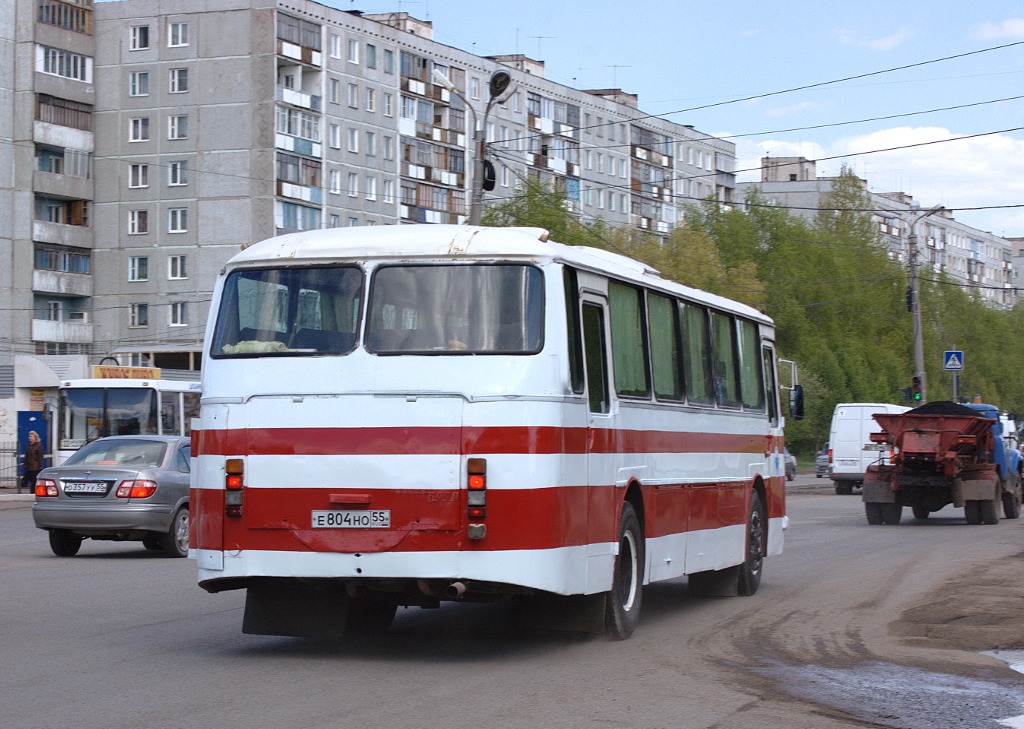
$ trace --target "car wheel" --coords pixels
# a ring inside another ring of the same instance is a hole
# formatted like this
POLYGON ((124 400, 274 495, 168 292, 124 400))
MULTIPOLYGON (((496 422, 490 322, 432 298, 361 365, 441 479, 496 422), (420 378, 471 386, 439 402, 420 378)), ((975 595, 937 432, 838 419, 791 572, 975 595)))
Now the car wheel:
POLYGON ((188 507, 182 507, 176 513, 166 534, 161 537, 161 545, 165 554, 170 557, 185 557, 188 553, 189 527, 188 507))
POLYGON ((55 555, 61 557, 68 557, 75 556, 78 552, 84 537, 76 535, 65 529, 49 529, 49 542, 52 550, 55 555))
POLYGON ((142 539, 144 547, 148 550, 155 551, 161 551, 163 547, 163 541, 161 536, 149 536, 142 539))
POLYGON ((622 641, 630 637, 638 622, 642 599, 644 560, 644 536, 632 504, 627 501, 623 505, 620 521, 619 538, 619 552, 614 561, 612 588, 606 597, 606 624, 608 637, 622 641))

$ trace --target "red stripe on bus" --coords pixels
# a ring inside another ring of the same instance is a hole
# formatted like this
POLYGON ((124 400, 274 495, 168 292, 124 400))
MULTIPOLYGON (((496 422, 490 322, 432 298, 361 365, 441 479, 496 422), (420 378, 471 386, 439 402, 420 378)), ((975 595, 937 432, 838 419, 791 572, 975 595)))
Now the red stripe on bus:
POLYGON ((660 431, 517 426, 472 427, 267 428, 193 431, 193 454, 230 456, 245 455, 452 455, 475 453, 510 454, 582 454, 588 452, 587 437, 591 438, 590 453, 740 453, 765 454, 767 439, 762 435, 660 431))

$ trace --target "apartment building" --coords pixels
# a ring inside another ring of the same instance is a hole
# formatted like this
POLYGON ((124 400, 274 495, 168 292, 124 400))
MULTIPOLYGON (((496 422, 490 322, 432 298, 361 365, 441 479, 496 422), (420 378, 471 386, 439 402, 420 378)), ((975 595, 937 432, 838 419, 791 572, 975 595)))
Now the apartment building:
MULTIPOLYGON (((1011 240, 968 226, 954 218, 951 212, 932 206, 923 207, 910 196, 901 192, 869 193, 873 216, 881 239, 889 248, 890 256, 904 265, 909 265, 912 237, 922 278, 933 278, 943 274, 967 289, 975 291, 994 306, 1012 307, 1017 299, 1013 260, 1015 254, 1011 240)), ((736 187, 741 197, 754 187, 771 203, 788 207, 793 214, 810 219, 816 216, 818 208, 827 206, 834 178, 817 176, 815 162, 800 157, 766 158, 762 158, 761 181, 740 183, 736 187)), ((868 182, 862 180, 865 190, 868 182)))
POLYGON ((474 180, 474 128, 479 129, 495 171, 484 205, 518 193, 531 177, 564 191, 573 214, 666 235, 680 220, 685 204, 710 197, 729 202, 734 196, 735 145, 642 113, 636 96, 614 89, 578 90, 544 79, 544 62, 519 55, 483 57, 433 41, 433 26, 403 12, 369 15, 302 0, 64 0, 0 0, 0 11, 14 20, 0 24, 0 60, 15 72, 0 76, 0 139, 0 184, 0 253, 12 266, 0 270, 5 367, 15 355, 81 355, 93 363, 110 356, 121 364, 200 370, 200 349, 215 272, 242 246, 276 234, 321 227, 466 222, 474 180), (513 77, 499 103, 489 104, 488 82, 498 69, 513 77))

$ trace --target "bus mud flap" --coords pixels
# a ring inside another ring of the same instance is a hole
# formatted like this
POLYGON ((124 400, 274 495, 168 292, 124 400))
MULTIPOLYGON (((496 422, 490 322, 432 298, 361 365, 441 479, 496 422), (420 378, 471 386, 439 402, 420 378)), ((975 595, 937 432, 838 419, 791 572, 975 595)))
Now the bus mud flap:
POLYGON ((738 595, 739 572, 740 566, 736 566, 716 571, 708 571, 693 573, 688 576, 688 592, 697 595, 713 597, 729 597, 738 595))
POLYGON ((605 628, 605 604, 606 592, 592 595, 574 595, 570 596, 550 595, 533 596, 525 599, 519 613, 519 624, 525 628, 593 633, 602 634, 605 628))
POLYGON ((341 586, 298 583, 291 579, 286 583, 273 580, 265 580, 247 587, 242 633, 250 634, 301 637, 341 638, 344 634, 350 598, 341 586))

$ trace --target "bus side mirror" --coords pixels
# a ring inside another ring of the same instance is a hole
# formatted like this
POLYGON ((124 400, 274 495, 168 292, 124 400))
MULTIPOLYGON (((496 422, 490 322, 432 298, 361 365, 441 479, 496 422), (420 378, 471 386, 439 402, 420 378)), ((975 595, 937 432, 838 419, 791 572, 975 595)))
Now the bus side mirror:
POLYGON ((789 404, 790 414, 791 418, 799 420, 804 418, 804 401, 802 385, 797 384, 792 387, 790 393, 789 404))

